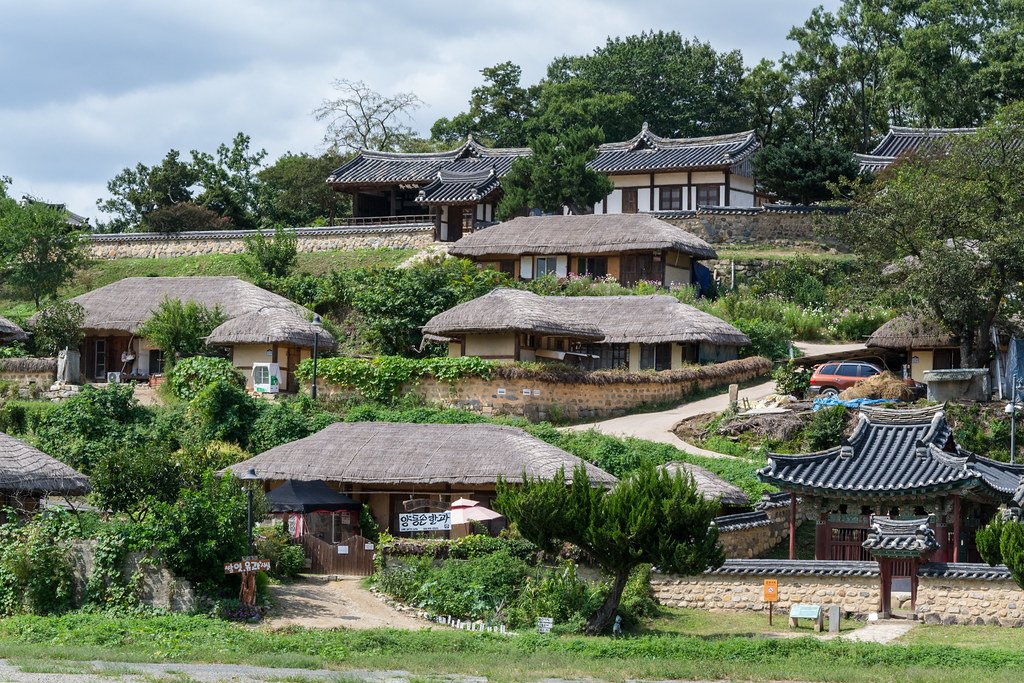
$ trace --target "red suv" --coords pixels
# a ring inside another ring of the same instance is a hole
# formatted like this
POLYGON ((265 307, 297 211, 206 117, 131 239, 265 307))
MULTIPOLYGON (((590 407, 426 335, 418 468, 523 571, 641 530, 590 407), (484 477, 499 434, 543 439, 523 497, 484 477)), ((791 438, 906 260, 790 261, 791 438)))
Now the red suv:
POLYGON ((819 365, 814 367, 810 380, 810 395, 835 396, 866 378, 879 374, 882 370, 873 364, 862 361, 835 361, 819 365))

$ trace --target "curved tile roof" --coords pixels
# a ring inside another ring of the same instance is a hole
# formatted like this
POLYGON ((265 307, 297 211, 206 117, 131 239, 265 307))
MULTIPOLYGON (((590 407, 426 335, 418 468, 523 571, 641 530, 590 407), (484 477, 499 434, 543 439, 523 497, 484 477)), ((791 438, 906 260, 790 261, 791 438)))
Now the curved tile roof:
POLYGON ((753 130, 730 134, 695 138, 663 138, 651 132, 645 122, 639 133, 631 139, 623 142, 606 143, 599 146, 597 158, 588 164, 594 170, 609 173, 618 173, 636 171, 660 171, 728 167, 745 160, 756 151, 759 145, 753 130))
POLYGON ((878 557, 910 557, 919 556, 936 550, 939 546, 928 517, 912 519, 895 519, 885 516, 872 516, 870 532, 862 546, 878 557))
POLYGON ((878 172, 886 168, 902 155, 909 154, 933 145, 941 150, 948 149, 952 136, 971 134, 978 130, 974 128, 920 128, 893 126, 870 154, 854 154, 855 159, 860 163, 862 171, 878 172))
POLYGON ((415 201, 422 204, 440 204, 479 203, 499 190, 500 184, 494 164, 488 168, 483 168, 465 172, 461 172, 443 168, 437 172, 435 179, 421 189, 415 201))

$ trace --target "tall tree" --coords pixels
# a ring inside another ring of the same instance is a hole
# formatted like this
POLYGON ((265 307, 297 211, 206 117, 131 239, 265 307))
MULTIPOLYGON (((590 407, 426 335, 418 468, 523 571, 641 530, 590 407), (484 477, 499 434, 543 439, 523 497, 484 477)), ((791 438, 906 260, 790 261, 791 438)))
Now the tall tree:
POLYGON ((549 480, 523 478, 522 484, 500 481, 497 486, 496 508, 515 524, 524 538, 551 552, 566 541, 578 546, 614 578, 602 607, 587 620, 586 632, 596 635, 606 630, 614 618, 631 571, 642 563, 653 563, 661 572, 693 575, 724 563, 724 554, 718 543, 718 532, 711 524, 718 511, 718 502, 705 500, 696 489, 692 479, 655 469, 653 465, 644 466, 609 490, 592 487, 585 468, 581 465, 573 472, 571 484, 567 485, 564 470, 549 480))
POLYGON ((331 222, 334 218, 351 214, 351 195, 334 191, 325 181, 328 176, 350 158, 329 151, 317 156, 287 152, 270 165, 259 171, 261 215, 265 223, 299 227, 331 222))
POLYGON ((842 179, 853 180, 859 175, 859 167, 849 150, 836 143, 812 139, 808 136, 801 136, 789 141, 767 146, 756 152, 752 163, 759 187, 781 199, 798 204, 810 204, 834 197, 829 185, 838 182, 842 179))
POLYGON ((512 147, 525 146, 527 142, 525 123, 533 114, 533 99, 530 90, 521 86, 521 67, 509 61, 481 70, 485 82, 471 91, 469 110, 450 119, 442 118, 435 122, 431 130, 431 138, 451 145, 463 141, 470 134, 477 136, 485 143, 500 147, 512 147))
POLYGON ((27 293, 34 301, 37 309, 43 299, 54 297, 59 289, 73 277, 75 270, 86 260, 82 233, 68 229, 65 212, 40 203, 29 203, 20 207, 12 202, 4 208, 0 206, 0 281, 15 289, 27 293))
POLYGON ((743 98, 747 104, 751 121, 761 145, 765 147, 776 144, 785 139, 794 124, 795 111, 794 102, 793 79, 791 71, 782 66, 777 67, 771 60, 763 59, 746 75, 742 83, 743 98))
POLYGON ((259 184, 258 171, 267 154, 266 150, 250 151, 251 138, 240 131, 234 138, 230 147, 222 143, 213 155, 195 150, 191 152, 194 165, 204 192, 197 198, 199 203, 230 219, 239 227, 252 228, 259 224, 259 184))
POLYGON ((1024 295, 1024 245, 1019 228, 1024 224, 1024 196, 1020 191, 1020 179, 1024 173, 1024 150, 1019 143, 1024 134, 1024 102, 1007 107, 976 134, 955 138, 948 153, 936 148, 898 162, 855 195, 851 212, 831 226, 830 233, 859 252, 868 264, 883 270, 892 278, 892 285, 921 307, 959 340, 963 367, 985 367, 994 354, 989 330, 995 322, 1013 321, 1021 312, 1024 295))
POLYGON ((134 167, 125 168, 106 184, 110 198, 97 200, 97 206, 101 212, 112 215, 112 219, 101 227, 107 231, 116 232, 139 229, 148 213, 163 208, 192 201, 194 189, 199 180, 199 174, 193 161, 182 161, 179 151, 171 149, 158 165, 150 167, 140 162, 134 167))
POLYGON ((226 316, 219 307, 210 309, 195 301, 183 302, 177 299, 165 298, 150 317, 138 331, 139 336, 152 341, 164 354, 165 363, 170 367, 180 358, 202 355, 207 351, 206 339, 214 329, 226 320, 226 316))
POLYGON ((600 128, 567 130, 559 137, 545 133, 538 135, 532 143, 530 155, 516 159, 502 183, 505 194, 498 205, 496 214, 499 220, 506 220, 527 210, 537 208, 547 212, 561 212, 564 206, 573 214, 588 213, 593 205, 608 195, 613 189, 612 183, 606 176, 587 167, 587 163, 595 159, 597 155, 596 146, 604 141, 600 128))
POLYGON ((356 152, 362 149, 393 151, 400 149, 415 135, 409 124, 411 113, 422 106, 423 102, 412 92, 401 92, 388 96, 381 94, 362 81, 339 79, 332 84, 338 95, 334 98, 327 98, 312 112, 316 120, 328 123, 324 141, 332 151, 339 153, 346 151, 356 152))

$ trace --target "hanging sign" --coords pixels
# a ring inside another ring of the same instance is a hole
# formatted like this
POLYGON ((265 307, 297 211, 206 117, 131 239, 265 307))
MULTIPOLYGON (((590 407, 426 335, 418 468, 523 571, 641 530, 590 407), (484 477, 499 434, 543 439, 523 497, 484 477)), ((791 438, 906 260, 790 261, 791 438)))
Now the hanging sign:
POLYGON ((432 512, 399 514, 399 532, 425 531, 446 530, 451 530, 451 514, 448 510, 443 512, 432 512))
POLYGON ((270 560, 248 559, 235 562, 224 563, 224 571, 226 575, 246 573, 260 571, 270 571, 270 560))

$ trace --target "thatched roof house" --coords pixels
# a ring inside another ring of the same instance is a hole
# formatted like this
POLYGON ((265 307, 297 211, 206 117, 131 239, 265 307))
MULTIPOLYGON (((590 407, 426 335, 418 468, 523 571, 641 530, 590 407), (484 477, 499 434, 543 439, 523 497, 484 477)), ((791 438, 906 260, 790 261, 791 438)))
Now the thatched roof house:
POLYGON ((627 213, 620 214, 564 215, 521 217, 480 230, 462 238, 449 248, 449 254, 468 258, 511 274, 518 279, 528 280, 547 274, 563 277, 570 274, 600 277, 610 276, 627 285, 643 280, 655 281, 664 285, 694 283, 693 264, 696 259, 716 258, 716 251, 701 238, 649 214, 627 213))
MULTIPOLYGON (((517 482, 523 476, 549 478, 564 468, 568 480, 582 460, 517 428, 490 424, 421 424, 365 422, 361 423, 335 423, 308 437, 276 447, 226 469, 239 475, 253 468, 259 478, 272 487, 285 480, 309 481, 324 480, 370 507, 378 523, 397 529, 397 514, 404 512, 403 501, 415 498, 450 502, 460 497, 470 497, 488 506, 493 498, 495 484, 500 477, 517 482)), ((592 483, 607 486, 617 483, 615 477, 594 466, 585 464, 592 483)))
POLYGON ((90 491, 90 485, 87 477, 61 462, 19 440, 0 432, 0 497, 3 505, 13 505, 18 509, 33 510, 39 498, 52 494, 67 496, 84 495, 90 491))
POLYGON ((83 368, 87 377, 104 381, 108 372, 117 371, 140 377, 163 371, 163 359, 158 349, 137 336, 140 329, 165 300, 193 301, 211 309, 219 308, 228 319, 208 339, 209 344, 230 347, 235 366, 244 371, 252 370, 253 363, 277 363, 281 370, 281 387, 285 390, 295 390, 291 374, 300 361, 310 355, 315 331, 319 333, 320 348, 333 348, 336 344, 330 333, 311 324, 312 312, 285 298, 236 277, 130 277, 71 299, 83 307, 86 316, 83 327, 86 337, 82 350, 83 368))
POLYGON ((472 355, 500 360, 575 359, 594 369, 625 367, 632 369, 678 369, 684 362, 715 361, 736 358, 738 347, 751 344, 749 338, 736 328, 722 320, 667 295, 588 297, 547 297, 520 290, 500 288, 435 316, 422 328, 427 339, 449 341, 449 356, 472 355))
POLYGON ((955 336, 943 329, 939 322, 920 313, 905 313, 887 322, 877 329, 866 341, 866 346, 870 348, 881 348, 904 352, 906 357, 904 362, 908 365, 911 378, 919 382, 923 380, 924 371, 955 368, 960 367, 960 348, 955 336))
POLYGON ((681 472, 684 476, 688 475, 693 479, 698 491, 705 500, 719 500, 722 508, 745 508, 750 506, 749 496, 739 487, 721 478, 704 468, 684 462, 676 461, 661 466, 671 474, 681 472))
POLYGON ((0 316, 0 344, 9 343, 27 340, 29 336, 20 327, 8 319, 0 316))

